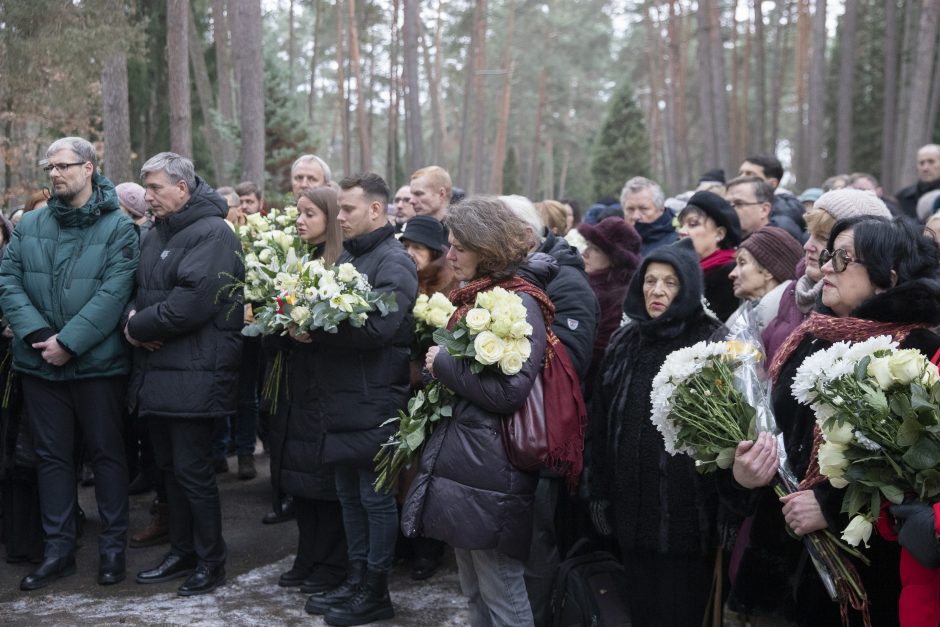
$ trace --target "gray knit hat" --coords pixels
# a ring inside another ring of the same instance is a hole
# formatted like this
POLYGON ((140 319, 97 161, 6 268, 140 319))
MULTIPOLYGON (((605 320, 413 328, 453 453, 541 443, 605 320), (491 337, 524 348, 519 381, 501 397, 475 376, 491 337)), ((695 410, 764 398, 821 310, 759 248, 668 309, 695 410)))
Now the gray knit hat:
POLYGON ((132 182, 125 182, 116 186, 116 191, 120 204, 133 214, 137 218, 141 218, 145 216, 149 205, 144 198, 145 192, 144 188, 136 183, 132 182))
POLYGON ((813 209, 821 209, 830 214, 836 221, 861 216, 868 216, 888 218, 892 217, 890 212, 882 200, 872 192, 847 188, 826 192, 815 201, 813 209))

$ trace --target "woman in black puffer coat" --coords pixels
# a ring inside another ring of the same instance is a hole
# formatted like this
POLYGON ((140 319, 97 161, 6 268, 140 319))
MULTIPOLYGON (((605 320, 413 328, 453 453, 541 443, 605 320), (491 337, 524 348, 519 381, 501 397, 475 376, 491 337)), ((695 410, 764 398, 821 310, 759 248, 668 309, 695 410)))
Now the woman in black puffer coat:
MULTIPOLYGON (((346 545, 341 508, 336 495, 334 470, 331 465, 321 463, 321 446, 326 433, 323 414, 318 408, 320 396, 314 383, 315 351, 313 345, 282 337, 265 337, 273 349, 280 351, 286 364, 280 385, 279 400, 271 421, 269 440, 270 444, 272 481, 276 493, 291 495, 298 528, 298 547, 292 568, 280 576, 278 583, 283 587, 301 587, 302 592, 309 594, 329 590, 343 580, 346 572, 346 545)), ((328 187, 305 189, 298 199, 297 225, 299 237, 310 246, 310 255, 329 265, 334 264, 342 249, 342 234, 337 218, 339 210, 336 191, 328 187)))
POLYGON ((702 276, 697 257, 683 245, 659 248, 645 257, 628 290, 623 309, 631 322, 613 334, 598 376, 589 414, 592 443, 590 485, 592 515, 599 532, 617 539, 631 586, 627 592, 634 624, 648 626, 701 626, 711 582, 717 539, 715 524, 718 497, 711 479, 698 474, 690 457, 667 455, 662 437, 650 420, 652 382, 669 353, 709 338, 722 325, 706 314, 702 306, 702 276))
MULTIPOLYGON (((444 541, 455 548, 463 593, 469 597, 472 625, 533 626, 533 620, 523 576, 531 538, 534 495, 538 475, 519 470, 510 463, 500 436, 500 423, 524 404, 541 369, 546 345, 546 323, 535 295, 538 290, 515 274, 527 255, 529 246, 526 226, 502 202, 494 198, 476 197, 457 204, 446 220, 452 238, 448 256, 458 280, 470 282, 450 294, 459 316, 474 304, 475 295, 497 286, 517 292, 527 310, 527 320, 532 327, 530 355, 518 373, 510 376, 488 369, 473 375, 468 360, 456 359, 436 345, 429 350, 426 362, 429 372, 455 393, 452 417, 443 419, 426 444, 402 513, 402 530, 407 537, 422 535, 444 541)), ((537 295, 547 303, 544 292, 537 295)))

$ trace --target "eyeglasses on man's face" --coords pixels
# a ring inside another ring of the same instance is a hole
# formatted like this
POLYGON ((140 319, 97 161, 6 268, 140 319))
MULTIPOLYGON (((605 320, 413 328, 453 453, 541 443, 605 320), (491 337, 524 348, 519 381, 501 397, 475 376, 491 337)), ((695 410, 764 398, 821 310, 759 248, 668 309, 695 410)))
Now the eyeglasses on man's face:
POLYGON ((819 262, 820 268, 831 261, 834 272, 839 273, 844 272, 850 263, 856 263, 856 260, 851 258, 847 251, 843 249, 836 249, 835 251, 823 250, 819 256, 819 262))
POLYGON ((62 174, 63 174, 71 167, 83 165, 86 161, 77 162, 56 164, 51 162, 43 166, 42 170, 48 174, 55 170, 62 174))

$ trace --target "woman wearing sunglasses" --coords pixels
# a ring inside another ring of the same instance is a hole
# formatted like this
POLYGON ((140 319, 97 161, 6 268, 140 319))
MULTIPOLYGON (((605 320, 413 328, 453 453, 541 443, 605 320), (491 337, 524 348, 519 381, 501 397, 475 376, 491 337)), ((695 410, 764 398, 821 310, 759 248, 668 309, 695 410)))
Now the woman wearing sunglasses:
POLYGON ((777 349, 793 330, 802 323, 815 307, 823 286, 820 253, 824 250, 834 224, 838 221, 863 216, 890 218, 891 214, 885 205, 874 193, 853 189, 840 189, 825 193, 816 200, 813 206, 804 216, 809 237, 803 247, 804 254, 803 261, 796 269, 797 279, 787 287, 782 297, 775 317, 761 333, 768 361, 772 359, 777 349))
MULTIPOLYGON (((733 581, 729 605, 742 614, 799 625, 840 625, 839 606, 830 600, 801 543, 788 536, 787 530, 798 536, 827 528, 837 531, 843 529, 849 520, 840 511, 844 492, 834 488, 819 474, 814 449, 814 412, 793 400, 791 387, 796 370, 810 355, 839 341, 859 342, 880 335, 890 335, 904 348, 915 348, 934 361, 940 348, 940 337, 929 330, 940 322, 940 286, 937 244, 918 228, 903 221, 866 217, 837 221, 819 258, 821 290, 818 307, 781 345, 769 370, 773 383, 772 403, 792 470, 801 481, 799 491, 778 500, 770 486, 777 467, 776 441, 766 434, 738 446, 732 472, 735 485, 728 501, 750 518, 741 527, 730 566, 733 581)), ((872 561, 869 567, 856 563, 868 593, 872 625, 897 625, 901 584, 898 574, 899 546, 874 535, 866 553, 872 561)), ((861 625, 861 615, 850 611, 851 620, 861 625)))

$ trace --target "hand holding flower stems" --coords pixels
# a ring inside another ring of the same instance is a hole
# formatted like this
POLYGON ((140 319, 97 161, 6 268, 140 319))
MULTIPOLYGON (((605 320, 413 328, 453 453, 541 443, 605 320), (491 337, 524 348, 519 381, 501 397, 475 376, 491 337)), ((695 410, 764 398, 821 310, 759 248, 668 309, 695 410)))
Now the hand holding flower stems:
POLYGON ((735 456, 732 468, 734 479, 743 487, 752 489, 769 485, 777 475, 778 463, 777 441, 770 432, 760 432, 755 440, 746 440, 739 443, 735 451, 735 456))

